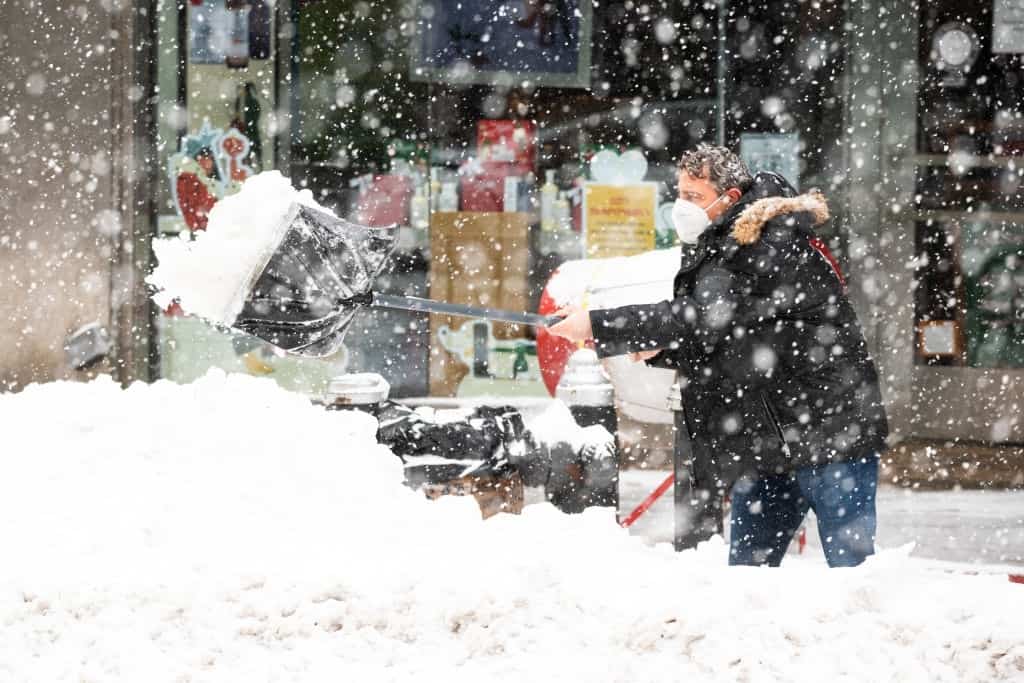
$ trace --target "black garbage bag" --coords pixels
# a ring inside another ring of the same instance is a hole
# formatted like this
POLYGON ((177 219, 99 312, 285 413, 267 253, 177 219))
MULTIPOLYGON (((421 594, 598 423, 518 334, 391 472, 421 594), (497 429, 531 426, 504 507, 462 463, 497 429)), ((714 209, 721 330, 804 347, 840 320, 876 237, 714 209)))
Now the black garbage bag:
POLYGON ((362 306, 370 303, 372 286, 376 277, 387 267, 397 239, 397 228, 369 228, 351 223, 305 205, 293 204, 286 219, 288 227, 280 243, 250 287, 242 310, 232 326, 294 354, 311 357, 326 357, 339 349, 351 319, 362 306))

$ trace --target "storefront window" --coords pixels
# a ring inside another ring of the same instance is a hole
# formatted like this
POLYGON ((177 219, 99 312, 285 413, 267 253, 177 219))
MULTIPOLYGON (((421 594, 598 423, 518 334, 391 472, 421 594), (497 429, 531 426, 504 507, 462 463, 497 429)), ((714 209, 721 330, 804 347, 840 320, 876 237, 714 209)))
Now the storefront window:
MULTIPOLYGON (((185 5, 161 4, 160 60, 162 162, 168 173, 158 222, 164 238, 202 230, 211 205, 249 174, 278 167, 277 159, 287 159, 286 175, 339 215, 369 226, 400 225, 401 238, 393 270, 377 284, 382 292, 533 311, 543 306, 550 275, 566 260, 626 255, 675 244, 667 209, 675 197, 675 163, 681 153, 703 141, 724 143, 740 152, 754 170, 777 171, 798 188, 818 187, 837 195, 843 188, 841 137, 844 10, 839 2, 655 2, 457 2, 453 0, 375 2, 307 1, 278 6, 234 0, 195 0, 185 5), (290 60, 277 59, 283 44, 290 60)), ((535 329, 379 310, 359 315, 346 338, 345 356, 311 375, 307 365, 209 329, 171 309, 160 319, 163 375, 186 380, 212 366, 268 374, 306 391, 340 368, 382 373, 396 396, 471 394, 546 395, 535 329)))
MULTIPOLYGON (((840 188, 842 12, 841 3, 761 2, 600 3, 479 2, 357 3, 323 0, 298 6, 297 40, 298 80, 293 177, 312 188, 321 202, 360 223, 403 225, 406 268, 390 284, 396 293, 417 293, 482 305, 539 308, 550 273, 566 259, 627 254, 673 244, 674 236, 663 207, 674 199, 675 163, 681 152, 703 141, 723 141, 738 149, 756 169, 780 171, 797 187, 840 188), (651 221, 644 229, 615 219, 600 220, 594 207, 602 202, 651 221), (613 177, 615 188, 601 189, 593 183, 613 177)), ((534 330, 376 311, 348 341, 354 355, 410 392, 542 394, 534 330), (397 360, 359 349, 401 349, 401 374, 397 360)))
POLYGON ((1020 190, 1024 175, 1024 120, 1020 106, 1024 85, 1020 76, 1024 46, 1013 42, 1018 33, 1005 30, 1007 18, 993 14, 991 6, 967 9, 954 2, 935 2, 922 6, 921 60, 923 80, 921 87, 917 163, 918 238, 919 282, 917 301, 918 361, 926 364, 977 367, 1024 367, 1024 199, 1020 190))
MULTIPOLYGON (((192 0, 182 4, 167 2, 159 3, 158 83, 160 92, 158 142, 163 179, 158 194, 157 239, 190 239, 207 228, 209 214, 219 200, 237 191, 249 176, 276 168, 281 141, 279 111, 287 85, 277 62, 278 21, 274 5, 263 0, 192 0)), ((288 389, 314 393, 323 389, 330 377, 348 367, 347 352, 321 361, 288 356, 268 344, 242 334, 217 329, 172 305, 157 316, 161 377, 177 381, 189 382, 215 367, 229 371, 269 377, 288 389)))
MULTIPOLYGON (((461 3, 444 0, 418 3, 348 3, 325 1, 302 4, 298 21, 299 90, 293 175, 338 212, 366 225, 403 225, 403 265, 386 285, 393 291, 485 306, 536 310, 549 275, 563 260, 582 257, 583 185, 590 177, 589 159, 604 149, 608 174, 628 165, 639 185, 640 201, 651 223, 649 237, 638 240, 638 248, 655 246, 655 211, 670 189, 673 159, 683 148, 715 136, 716 5, 683 4, 672 8, 618 2, 595 11, 591 3, 461 3)), ((534 329, 389 312, 363 317, 347 343, 366 368, 381 372, 401 391, 441 394, 547 395, 541 380, 534 329)))

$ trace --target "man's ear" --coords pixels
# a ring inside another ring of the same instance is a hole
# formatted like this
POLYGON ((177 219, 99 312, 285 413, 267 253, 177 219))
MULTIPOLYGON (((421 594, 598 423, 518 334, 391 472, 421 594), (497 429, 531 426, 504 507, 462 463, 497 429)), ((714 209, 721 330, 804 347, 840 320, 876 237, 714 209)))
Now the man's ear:
POLYGON ((739 200, 743 193, 737 188, 730 188, 725 192, 725 196, 728 197, 728 202, 730 205, 735 203, 739 200))

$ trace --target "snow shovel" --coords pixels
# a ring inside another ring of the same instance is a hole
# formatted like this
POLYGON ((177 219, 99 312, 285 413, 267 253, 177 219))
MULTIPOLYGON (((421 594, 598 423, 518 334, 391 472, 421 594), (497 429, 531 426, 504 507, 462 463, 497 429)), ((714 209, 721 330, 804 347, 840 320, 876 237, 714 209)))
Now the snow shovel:
POLYGON ((286 217, 282 237, 253 272, 242 293, 244 304, 232 327, 264 340, 292 354, 309 357, 324 357, 338 350, 356 313, 364 306, 460 316, 533 326, 549 326, 559 321, 560 317, 501 310, 435 301, 416 297, 381 294, 372 290, 376 278, 387 268, 397 240, 397 228, 372 228, 348 222, 305 205, 293 204, 286 217))

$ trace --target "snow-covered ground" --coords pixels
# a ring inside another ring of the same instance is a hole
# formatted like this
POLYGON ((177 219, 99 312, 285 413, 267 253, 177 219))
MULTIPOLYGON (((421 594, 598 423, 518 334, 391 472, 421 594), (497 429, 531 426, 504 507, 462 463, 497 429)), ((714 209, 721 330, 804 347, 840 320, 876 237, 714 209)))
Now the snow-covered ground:
POLYGON ((400 484, 400 462, 374 441, 374 423, 363 415, 323 411, 263 380, 213 374, 191 385, 137 385, 124 392, 110 382, 38 385, 16 395, 1 395, 0 543, 5 554, 0 577, 0 681, 310 681, 331 680, 514 681, 794 680, 961 681, 1024 679, 1024 588, 998 576, 965 576, 926 569, 897 551, 882 553, 861 569, 832 571, 801 561, 781 570, 727 568, 721 542, 678 555, 664 545, 652 546, 618 528, 608 510, 566 517, 547 505, 531 505, 522 516, 500 515, 484 523, 471 499, 444 499, 433 504, 400 484))
MULTIPOLYGON (((1024 567, 1024 491, 986 491, 982 490, 922 491, 882 486, 878 496, 878 547, 894 549, 913 542, 912 558, 995 566, 1024 567)), ((670 490, 652 506, 632 527, 631 531, 653 543, 672 541, 672 496, 670 490)), ((664 480, 668 472, 648 470, 627 470, 620 474, 620 508, 624 517, 664 480)), ((823 561, 812 512, 808 515, 806 556, 823 561)))

